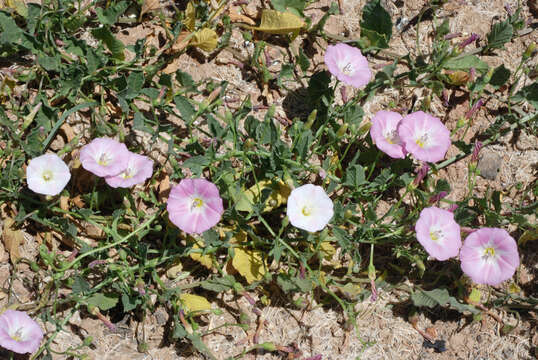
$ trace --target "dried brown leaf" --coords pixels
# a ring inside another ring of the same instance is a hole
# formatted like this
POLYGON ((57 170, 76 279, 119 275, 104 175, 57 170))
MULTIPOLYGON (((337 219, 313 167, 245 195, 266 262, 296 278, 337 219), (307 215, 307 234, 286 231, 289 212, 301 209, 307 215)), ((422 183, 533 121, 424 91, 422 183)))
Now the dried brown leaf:
POLYGON ((6 249, 10 255, 11 261, 14 265, 21 256, 19 250, 19 246, 24 243, 24 236, 21 230, 11 228, 15 223, 12 218, 9 217, 4 219, 4 223, 2 237, 3 242, 6 249))
POLYGON ((190 33, 186 31, 180 33, 175 42, 171 48, 172 52, 177 52, 181 51, 187 47, 190 39, 188 37, 190 33))
POLYGON ((159 0, 144 0, 144 2, 141 8, 140 17, 140 18, 146 13, 151 11, 156 10, 160 8, 160 4, 159 0))
POLYGON ((73 129, 69 124, 65 123, 60 127, 60 129, 63 133, 65 136, 67 140, 67 142, 71 142, 75 137, 75 133, 73 129))
POLYGON ((255 21, 246 15, 240 14, 236 7, 231 7, 229 10, 229 15, 231 22, 241 22, 246 23, 250 25, 256 25, 255 21))

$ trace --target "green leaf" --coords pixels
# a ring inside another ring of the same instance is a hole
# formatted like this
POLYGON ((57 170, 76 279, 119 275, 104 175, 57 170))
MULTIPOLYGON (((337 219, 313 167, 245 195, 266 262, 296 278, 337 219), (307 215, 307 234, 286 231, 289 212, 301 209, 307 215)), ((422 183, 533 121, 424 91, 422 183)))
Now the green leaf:
POLYGON ((299 54, 297 57, 297 62, 304 74, 307 71, 310 66, 310 62, 308 58, 304 52, 302 48, 299 48, 299 54))
POLYGON ((132 72, 127 79, 127 87, 125 97, 127 99, 132 99, 139 95, 140 92, 143 86, 145 81, 144 76, 142 72, 132 72))
POLYGON ((96 9, 97 16, 100 22, 105 25, 112 25, 116 23, 118 19, 127 9, 130 5, 125 1, 121 1, 115 4, 104 10, 100 8, 96 9))
POLYGON ((534 83, 523 88, 514 96, 512 98, 513 101, 518 102, 525 100, 526 100, 537 109, 538 109, 538 82, 534 82, 534 83))
POLYGON ((50 71, 54 71, 58 72, 61 66, 61 59, 59 55, 53 56, 47 56, 42 54, 38 56, 37 60, 40 66, 41 65, 45 70, 50 71))
POLYGON ((466 55, 453 58, 449 59, 444 65, 444 69, 451 70, 462 70, 467 71, 471 68, 475 68, 475 70, 481 73, 486 73, 488 70, 488 65, 484 62, 474 55, 466 55))
POLYGON ((108 296, 101 293, 98 293, 86 300, 89 305, 93 305, 99 308, 100 310, 105 311, 115 307, 118 302, 118 297, 115 295, 108 295, 108 296))
POLYGON ((119 60, 125 60, 124 49, 124 44, 114 36, 110 30, 105 27, 100 28, 96 28, 92 30, 92 34, 95 38, 104 42, 105 46, 109 49, 112 54, 112 57, 119 60))
POLYGON ((433 308, 437 306, 444 306, 449 305, 449 307, 462 313, 468 311, 474 314, 481 312, 472 306, 458 302, 454 297, 450 296, 447 289, 433 289, 435 290, 428 291, 420 290, 416 291, 411 295, 411 299, 414 305, 418 307, 426 307, 433 308))
POLYGON ((380 3, 380 0, 370 0, 363 8, 362 21, 360 22, 361 30, 361 38, 367 40, 369 44, 369 47, 378 48, 389 48, 388 44, 392 35, 392 23, 390 15, 383 7, 380 3))
POLYGON ((141 112, 136 112, 134 115, 133 123, 133 127, 134 129, 143 131, 149 133, 153 134, 153 130, 149 127, 146 124, 147 119, 145 117, 141 112))
POLYGON ((505 19, 505 21, 497 23, 493 26, 491 32, 488 34, 487 39, 488 41, 487 48, 494 49, 496 48, 501 49, 503 48, 505 43, 510 41, 513 35, 513 28, 509 21, 505 19))
POLYGON ((184 87, 190 90, 190 89, 194 89, 195 85, 194 81, 190 74, 187 73, 180 70, 177 70, 175 74, 176 76, 176 80, 184 87))
POLYGON ((0 44, 5 43, 12 43, 10 44, 16 43, 18 39, 19 39, 23 32, 17 25, 13 19, 5 14, 4 12, 0 11, 0 28, 4 31, 0 31, 0 44))
POLYGON ((128 295, 124 293, 123 295, 122 293, 122 303, 124 312, 128 312, 136 308, 137 305, 141 302, 139 298, 133 297, 128 295))
POLYGON ((502 64, 499 66, 494 70, 490 80, 489 83, 491 85, 496 89, 497 89, 504 85, 509 79, 511 74, 510 70, 505 67, 504 64, 502 64))
POLYGON ((178 95, 174 97, 174 102, 176 106, 176 107, 180 112, 182 117, 186 124, 190 125, 196 112, 193 106, 186 97, 179 95, 178 95))
POLYGON ((89 291, 91 288, 88 282, 81 277, 80 276, 76 276, 73 283, 72 288, 72 290, 74 294, 81 294, 89 291))
POLYGON ((298 16, 303 17, 303 13, 305 6, 305 0, 271 0, 271 4, 272 4, 274 9, 278 11, 285 12, 290 12, 298 16))
POLYGON ((207 290, 219 293, 226 291, 233 288, 235 281, 234 277, 230 275, 226 275, 221 278, 215 278, 206 280, 201 283, 201 287, 207 290))
POLYGON ((365 178, 365 173, 364 169, 361 165, 355 164, 355 165, 348 167, 345 174, 345 180, 344 185, 347 185, 354 188, 358 188, 362 184, 366 183, 365 178))

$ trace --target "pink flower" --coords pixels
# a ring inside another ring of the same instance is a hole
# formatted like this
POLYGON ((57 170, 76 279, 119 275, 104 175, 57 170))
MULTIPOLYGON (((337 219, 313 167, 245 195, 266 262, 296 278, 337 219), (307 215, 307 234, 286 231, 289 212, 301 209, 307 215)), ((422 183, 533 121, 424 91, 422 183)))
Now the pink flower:
POLYGON ((44 154, 29 161, 26 172, 28 187, 33 191, 40 194, 53 196, 58 194, 62 191, 69 181, 71 176, 69 169, 65 163, 55 154, 44 154))
POLYGON ((129 152, 125 144, 117 142, 116 140, 109 138, 96 138, 90 143, 82 147, 80 151, 80 158, 83 168, 98 176, 104 177, 111 176, 115 176, 123 172, 126 168, 129 157, 129 152))
POLYGON ((344 83, 357 88, 365 85, 372 79, 372 73, 369 69, 367 59, 364 57, 359 49, 343 43, 335 45, 331 45, 327 47, 324 58, 326 64, 331 74, 344 83))
POLYGON ((467 236, 460 253, 461 267, 464 273, 470 277, 474 282, 480 284, 497 285, 506 280, 512 277, 519 264, 519 256, 516 242, 504 229, 494 228, 481 228, 467 236))
POLYGON ((446 127, 438 118, 424 112, 419 111, 410 114, 404 117, 398 127, 398 133, 404 144, 405 150, 411 153, 416 159, 429 162, 435 162, 443 159, 451 143, 450 138, 450 132, 446 127))
POLYGON ((152 176, 153 170, 153 161, 149 158, 145 156, 129 152, 129 157, 127 161, 127 168, 123 172, 118 175, 104 178, 107 184, 114 188, 121 187, 126 188, 143 182, 147 179, 152 176))
POLYGON ((415 226, 417 239, 431 257, 441 261, 457 256, 461 245, 460 229, 459 225, 455 222, 453 213, 436 207, 429 207, 423 209, 415 226))
POLYGON ((287 200, 287 215, 291 224, 296 227, 311 232, 321 231, 329 222, 333 216, 333 203, 322 187, 311 184, 307 184, 293 189, 287 200))
POLYGON ((0 346, 19 354, 29 353, 33 353, 39 348, 43 335, 43 331, 37 323, 24 312, 12 310, 7 310, 0 315, 0 346))
POLYGON ((170 221, 187 233, 202 233, 215 225, 219 222, 223 212, 223 203, 216 186, 212 183, 204 179, 183 179, 180 183, 172 188, 169 197, 167 205, 170 221))
POLYGON ((375 143, 377 148, 393 158, 405 158, 406 152, 400 139, 397 129, 402 117, 399 113, 381 110, 376 113, 372 119, 372 125, 370 129, 370 136, 375 143))

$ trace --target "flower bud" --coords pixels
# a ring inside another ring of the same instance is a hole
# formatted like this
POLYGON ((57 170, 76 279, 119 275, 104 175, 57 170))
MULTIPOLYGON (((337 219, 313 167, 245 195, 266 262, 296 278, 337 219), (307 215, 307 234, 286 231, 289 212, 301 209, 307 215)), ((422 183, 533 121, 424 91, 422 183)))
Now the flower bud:
POLYGON ((314 109, 310 114, 308 117, 304 127, 307 129, 310 129, 312 126, 317 116, 317 109, 314 109))
POLYGON ((524 61, 528 59, 532 56, 536 48, 536 43, 534 42, 532 42, 527 48, 523 54, 523 57, 522 55, 523 61, 524 61))
POLYGON ((343 123, 345 124, 341 125, 336 134, 337 137, 341 137, 344 136, 347 131, 348 127, 348 125, 347 123, 343 123))

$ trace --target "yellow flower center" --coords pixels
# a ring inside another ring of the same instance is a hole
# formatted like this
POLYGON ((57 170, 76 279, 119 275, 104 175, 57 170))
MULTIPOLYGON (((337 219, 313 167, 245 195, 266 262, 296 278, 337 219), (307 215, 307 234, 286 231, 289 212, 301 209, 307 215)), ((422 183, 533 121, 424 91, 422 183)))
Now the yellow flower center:
POLYGON ((42 174, 42 178, 47 182, 49 181, 53 178, 53 174, 51 170, 45 170, 42 174))
POLYGON ((396 130, 392 130, 391 132, 386 134, 385 137, 386 141, 390 144, 395 144, 399 143, 399 138, 397 133, 396 130))
POLYGON ((122 178, 124 179, 128 179, 132 178, 135 174, 135 171, 133 169, 127 168, 121 175, 122 178))
POLYGON ((347 63, 342 69, 341 71, 347 76, 349 76, 353 75, 354 71, 354 69, 351 63, 347 63))
POLYGON ((20 342, 24 341, 22 332, 22 328, 19 328, 14 334, 10 334, 10 337, 14 340, 18 342, 20 342))
POLYGON ((430 233, 430 238, 434 241, 435 241, 439 240, 442 236, 442 234, 441 230, 431 230, 430 233))
POLYGON ((428 139, 428 137, 426 133, 416 140, 417 146, 418 144, 421 148, 425 148, 424 147, 428 139))
POLYGON ((197 197, 193 199, 191 203, 191 210, 202 207, 204 203, 202 199, 197 197))
POLYGON ((306 206, 304 206, 301 211, 304 216, 310 216, 312 213, 312 209, 310 207, 306 206))
POLYGON ((495 249, 492 247, 486 247, 488 248, 484 249, 484 256, 488 258, 493 258, 495 255, 495 249))
POLYGON ((101 154, 98 160, 98 164, 102 166, 107 166, 112 159, 111 158, 108 154, 104 153, 102 154, 101 154))

